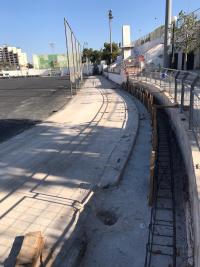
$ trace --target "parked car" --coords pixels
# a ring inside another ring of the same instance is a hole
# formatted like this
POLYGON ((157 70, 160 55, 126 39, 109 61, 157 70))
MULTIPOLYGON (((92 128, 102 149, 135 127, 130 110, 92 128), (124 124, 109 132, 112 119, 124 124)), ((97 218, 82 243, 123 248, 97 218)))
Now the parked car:
POLYGON ((5 78, 10 78, 10 77, 9 73, 0 73, 0 78, 7 79, 5 78))

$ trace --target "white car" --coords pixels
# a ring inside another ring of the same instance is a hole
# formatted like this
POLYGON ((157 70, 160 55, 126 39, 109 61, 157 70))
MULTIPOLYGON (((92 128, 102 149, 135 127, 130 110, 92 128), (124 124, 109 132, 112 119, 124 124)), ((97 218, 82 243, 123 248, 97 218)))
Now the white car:
POLYGON ((10 77, 9 73, 0 73, 0 78, 7 79, 5 78, 10 78, 10 77))

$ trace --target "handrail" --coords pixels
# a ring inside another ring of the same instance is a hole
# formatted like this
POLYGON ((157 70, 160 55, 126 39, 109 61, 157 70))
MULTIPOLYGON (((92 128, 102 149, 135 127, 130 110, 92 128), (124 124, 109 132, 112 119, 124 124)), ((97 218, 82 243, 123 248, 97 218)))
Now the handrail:
POLYGON ((177 103, 181 113, 185 110, 189 110, 189 116, 187 112, 185 113, 188 117, 189 121, 189 130, 193 131, 197 141, 198 146, 200 147, 200 75, 194 72, 181 70, 166 68, 155 69, 153 70, 147 68, 142 70, 137 68, 129 74, 129 79, 133 79, 142 82, 152 83, 160 87, 160 88, 168 93, 173 101, 173 103, 177 103))

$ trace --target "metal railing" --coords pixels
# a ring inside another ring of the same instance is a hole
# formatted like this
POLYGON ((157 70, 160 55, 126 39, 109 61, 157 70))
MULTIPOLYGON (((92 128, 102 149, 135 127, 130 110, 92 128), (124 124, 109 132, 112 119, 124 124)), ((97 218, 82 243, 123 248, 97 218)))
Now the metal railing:
POLYGON ((130 74, 129 75, 129 79, 133 79, 135 80, 154 84, 159 87, 160 90, 167 92, 172 103, 178 104, 180 110, 180 114, 184 112, 188 117, 189 123, 189 130, 192 130, 194 132, 199 148, 200 146, 200 77, 197 73, 186 71, 180 71, 178 70, 161 68, 160 70, 153 70, 145 69, 141 71, 137 69, 130 74))
POLYGON ((194 11, 188 14, 188 15, 192 15, 195 16, 199 21, 200 19, 200 8, 199 8, 194 11))
POLYGON ((66 41, 67 58, 68 72, 71 85, 71 91, 74 87, 75 88, 75 92, 76 94, 76 90, 80 87, 80 84, 82 80, 82 69, 83 71, 82 64, 82 53, 81 46, 70 26, 66 19, 64 18, 65 35, 66 41))

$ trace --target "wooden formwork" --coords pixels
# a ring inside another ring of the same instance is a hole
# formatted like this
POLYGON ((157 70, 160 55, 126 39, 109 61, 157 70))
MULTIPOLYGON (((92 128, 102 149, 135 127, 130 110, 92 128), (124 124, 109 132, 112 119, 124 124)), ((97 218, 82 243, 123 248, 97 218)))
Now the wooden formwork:
POLYGON ((155 191, 155 186, 156 182, 155 175, 156 164, 157 152, 158 139, 157 126, 157 107, 154 103, 154 97, 148 90, 135 85, 130 83, 126 83, 126 89, 129 93, 133 95, 143 103, 151 115, 152 123, 152 148, 150 164, 150 182, 149 187, 148 202, 150 206, 152 206, 154 201, 155 191))
POLYGON ((148 110, 150 113, 151 115, 152 113, 152 111, 154 103, 154 96, 151 94, 150 93, 149 99, 148 110))
POLYGON ((134 95, 134 88, 132 84, 130 90, 131 95, 134 95))
POLYGON ((154 200, 155 188, 156 181, 155 177, 156 163, 157 156, 158 138, 157 121, 157 108, 154 106, 151 107, 152 115, 152 153, 150 165, 150 179, 149 196, 149 205, 152 206, 154 200))
POLYGON ((144 93, 144 104, 148 111, 148 100, 149 94, 147 90, 145 88, 144 93))
POLYGON ((156 158, 156 153, 154 150, 151 152, 150 169, 150 184, 149 189, 148 202, 150 206, 152 206, 154 201, 155 193, 155 174, 156 158))

